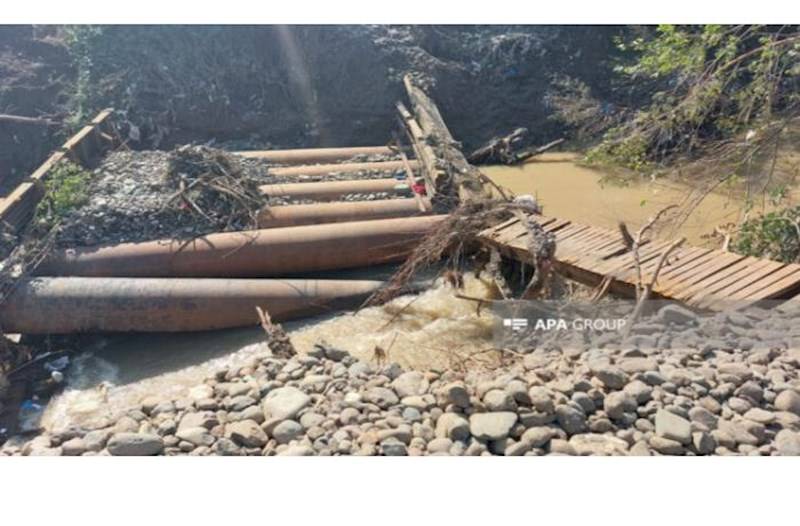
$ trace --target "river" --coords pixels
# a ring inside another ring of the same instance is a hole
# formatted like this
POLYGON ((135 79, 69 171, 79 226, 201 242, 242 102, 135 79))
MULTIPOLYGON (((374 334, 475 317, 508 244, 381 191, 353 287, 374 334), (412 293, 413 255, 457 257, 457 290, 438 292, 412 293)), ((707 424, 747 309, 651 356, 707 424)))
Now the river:
MULTIPOLYGON (((681 205, 683 211, 689 210, 688 203, 694 202, 698 192, 687 186, 661 179, 636 180, 627 177, 624 182, 615 182, 610 173, 585 167, 578 162, 580 155, 573 153, 546 153, 521 166, 490 166, 481 168, 495 183, 518 194, 532 194, 543 207, 543 214, 616 230, 619 221, 625 222, 633 232, 659 210, 670 204, 681 205)), ((731 190, 727 193, 717 192, 708 194, 679 225, 674 222, 663 226, 660 233, 667 237, 685 236, 690 244, 698 246, 719 246, 720 238, 715 241, 708 238, 715 226, 738 222, 745 210, 741 193, 731 190)), ((751 211, 751 215, 772 208, 768 206, 751 211)))
MULTIPOLYGON (((104 419, 113 419, 154 394, 175 399, 191 396, 191 389, 220 368, 241 366, 264 351, 263 334, 257 327, 197 334, 139 335, 114 337, 104 341, 76 358, 67 374, 65 390, 50 401, 42 420, 44 427, 55 431, 71 424, 90 425, 104 419)), ((419 295, 401 297, 383 306, 366 308, 356 312, 303 320, 285 324, 297 349, 303 353, 320 341, 344 349, 360 359, 373 360, 376 345, 388 350, 388 359, 410 368, 447 368, 455 364, 476 363, 463 361, 491 348, 492 317, 487 313, 476 314, 476 303, 458 299, 449 285, 441 282, 419 295)), ((648 181, 619 185, 606 183, 606 173, 579 166, 576 154, 545 154, 520 167, 495 166, 482 168, 495 182, 517 194, 533 194, 543 206, 545 214, 616 229, 618 221, 624 221, 634 229, 666 204, 684 202, 691 190, 674 183, 648 181)), ((672 234, 686 236, 691 244, 701 245, 710 243, 705 237, 718 224, 737 221, 743 208, 733 197, 712 193, 697 207, 683 224, 672 226, 672 234)), ((493 292, 486 283, 468 275, 464 294, 476 297, 489 298, 493 292)), ((346 278, 352 272, 338 274, 346 278)))

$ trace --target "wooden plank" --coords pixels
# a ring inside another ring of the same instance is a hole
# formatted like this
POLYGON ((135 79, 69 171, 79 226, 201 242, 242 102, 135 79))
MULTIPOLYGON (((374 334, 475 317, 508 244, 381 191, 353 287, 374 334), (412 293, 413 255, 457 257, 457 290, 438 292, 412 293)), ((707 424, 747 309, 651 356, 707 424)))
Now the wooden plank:
POLYGON ((79 164, 84 165, 90 161, 92 147, 95 145, 95 126, 91 124, 84 127, 73 136, 62 146, 62 150, 70 159, 79 164))
POLYGON ((685 271, 676 273, 669 278, 669 284, 683 288, 689 285, 708 278, 712 275, 745 259, 745 257, 740 255, 727 253, 713 253, 704 259, 703 263, 686 269, 685 271))
POLYGON ((663 294, 667 294, 671 297, 695 284, 708 278, 742 261, 745 257, 731 254, 722 254, 712 259, 707 263, 674 277, 674 279, 670 279, 665 285, 663 294))
MULTIPOLYGON (((642 280, 646 280, 646 274, 644 270, 645 265, 649 262, 658 260, 666 249, 668 249, 672 242, 663 241, 651 244, 640 248, 639 255, 639 264, 642 274, 642 280)), ((609 271, 609 275, 621 280, 634 284, 638 283, 639 280, 635 262, 632 251, 630 254, 629 262, 614 269, 609 271)))
POLYGON ((705 296, 710 295, 720 287, 728 286, 732 280, 740 279, 752 272, 758 270, 757 266, 759 263, 759 259, 747 257, 730 266, 724 268, 702 280, 698 280, 685 288, 675 295, 675 298, 685 301, 694 300, 698 301, 705 296))
POLYGON ((710 249, 691 247, 679 247, 674 253, 676 257, 670 261, 670 263, 663 268, 661 275, 666 275, 679 269, 705 256, 711 252, 710 249))
POLYGON ((769 260, 759 260, 754 266, 750 268, 747 274, 736 279, 729 279, 725 287, 717 289, 718 293, 728 298, 732 297, 736 292, 756 283, 761 283, 781 269, 785 267, 785 264, 769 260))
POLYGON ((524 225, 520 222, 518 222, 513 225, 507 228, 498 235, 496 239, 499 243, 509 244, 523 236, 527 236, 528 232, 524 225))
MULTIPOLYGON (((686 250, 682 247, 678 247, 671 252, 670 256, 663 266, 660 272, 664 272, 668 269, 672 268, 680 261, 687 257, 686 250)), ((652 260, 642 265, 642 270, 644 271, 653 270, 657 265, 657 260, 652 260)))
POLYGON ((41 198, 44 192, 41 185, 31 182, 22 182, 7 199, 0 215, 2 222, 8 225, 13 229, 18 231, 34 217, 36 205, 41 198))
POLYGON ((575 236, 587 230, 589 227, 585 225, 576 224, 572 224, 567 227, 561 230, 556 233, 556 244, 562 243, 571 237, 575 236))
POLYGON ((687 274, 691 273, 715 260, 717 256, 713 252, 708 252, 685 262, 674 267, 670 267, 667 271, 661 273, 658 280, 660 289, 664 291, 669 287, 680 283, 687 274))
POLYGON ((683 265, 664 274, 663 284, 666 286, 672 286, 680 283, 689 277, 694 275, 715 262, 719 262, 719 254, 715 251, 711 251, 683 265))
POLYGON ((585 232, 583 233, 565 240, 561 240, 556 249, 560 249, 561 253, 565 255, 570 253, 585 256, 587 255, 587 246, 595 241, 597 234, 590 232, 585 232))
POLYGON ((584 225, 571 223, 554 233, 557 241, 565 239, 582 231, 588 228, 584 225))
POLYGON ((594 228, 593 227, 580 235, 570 239, 568 243, 575 245, 580 245, 583 249, 587 245, 600 238, 607 238, 607 234, 600 229, 594 228))
POLYGON ((490 237, 494 236, 503 230, 509 227, 518 222, 518 218, 513 217, 496 225, 494 225, 486 229, 479 234, 479 237, 490 237))
MULTIPOLYGON (((419 211, 424 213, 427 212, 426 206, 423 202, 421 197, 414 189, 415 185, 414 172, 410 162, 401 147, 398 151, 402 161, 406 175, 407 183, 412 194, 416 202, 419 211)), ((395 139, 398 145, 400 144, 400 140, 395 133, 395 139)))
POLYGON ((607 244, 597 248, 597 254, 596 259, 600 262, 605 259, 612 256, 620 251, 624 251, 629 250, 627 246, 619 239, 614 237, 610 237, 607 244))
MULTIPOLYGON (((605 274, 622 279, 618 274, 627 274, 629 270, 635 270, 635 262, 633 250, 626 253, 618 258, 607 260, 607 263, 600 266, 596 270, 605 274)), ((640 264, 660 255, 672 242, 660 241, 658 242, 652 242, 639 248, 639 258, 640 264)))
POLYGON ((701 293, 691 300, 698 307, 705 308, 710 305, 720 302, 731 302, 733 294, 736 291, 746 287, 751 284, 756 283, 780 269, 784 265, 768 260, 760 260, 755 264, 746 270, 744 274, 730 276, 712 287, 709 291, 704 291, 701 299, 701 293))
POLYGON ((558 220, 554 222, 547 225, 544 230, 549 233, 556 233, 561 230, 565 228, 571 224, 571 221, 569 220, 558 219, 558 220))
POLYGON ((792 265, 798 271, 766 287, 751 294, 747 299, 756 301, 759 300, 780 298, 785 293, 797 287, 800 282, 800 266, 792 265))
MULTIPOLYGON (((722 251, 695 247, 683 247, 675 250, 662 268, 654 289, 655 294, 682 300, 704 308, 720 308, 732 301, 753 301, 778 297, 795 289, 800 290, 800 265, 785 265, 777 262, 749 257, 722 251)), ((637 280, 635 260, 615 231, 554 219, 545 229, 557 230, 556 269, 563 275, 593 285, 601 282, 604 275, 612 278, 611 288, 617 293, 632 294, 637 280)), ((648 283, 664 252, 673 242, 662 240, 654 240, 641 246, 639 257, 643 280, 648 283)), ((528 263, 530 259, 526 244, 527 238, 523 235, 508 244, 505 252, 528 263)), ((800 307, 800 295, 796 301, 800 307)))
POLYGON ((41 165, 30 175, 30 179, 34 181, 44 181, 52 168, 67 156, 62 150, 54 153, 41 165))
POLYGON ((606 234, 601 233, 593 236, 580 243, 574 242, 575 248, 583 258, 592 264, 596 264, 599 263, 597 256, 598 252, 601 248, 607 247, 615 244, 616 240, 612 239, 606 234))
POLYGON ((597 254, 603 253, 608 247, 617 245, 618 241, 616 240, 610 240, 607 238, 596 239, 592 244, 586 246, 583 251, 579 251, 563 260, 567 263, 574 263, 580 260, 582 260, 593 266, 599 264, 600 260, 597 256, 597 254))
MULTIPOLYGON (((519 232, 515 231, 514 233, 510 233, 506 236, 503 237, 505 243, 512 243, 516 241, 524 241, 525 247, 527 247, 527 239, 520 239, 522 238, 526 238, 529 234, 526 226, 519 222, 519 232)), ((555 221, 549 218, 544 221, 538 224, 543 227, 555 221)))
MULTIPOLYGON (((661 268, 659 275, 655 283, 655 287, 663 280, 666 273, 688 263, 706 253, 708 251, 699 251, 695 249, 691 249, 687 250, 682 247, 678 247, 672 252, 667 260, 661 268)), ((648 282, 652 279, 652 275, 655 271, 658 265, 658 259, 653 259, 642 265, 643 278, 648 282)))
POLYGON ((753 294, 770 286, 787 277, 800 271, 800 268, 792 265, 783 265, 780 269, 757 282, 753 283, 742 289, 736 291, 731 295, 732 299, 741 300, 746 300, 753 294))
POLYGON ((425 135, 416 119, 400 101, 396 105, 399 114, 399 118, 414 150, 416 158, 422 162, 422 173, 426 183, 426 188, 428 195, 432 197, 436 194, 437 188, 440 178, 446 175, 438 166, 436 154, 425 139, 425 135))
POLYGON ((585 249, 588 253, 587 255, 592 259, 597 259, 598 253, 611 246, 616 246, 619 244, 619 240, 613 238, 607 234, 597 236, 585 245, 585 249))
POLYGON ((86 126, 66 141, 59 150, 50 156, 31 175, 28 179, 16 187, 7 197, 0 206, 0 221, 9 225, 15 230, 21 229, 34 214, 36 205, 43 195, 43 187, 41 183, 45 181, 50 170, 64 157, 69 157, 84 165, 91 160, 100 145, 94 130, 101 125, 105 125, 113 110, 107 109, 102 111, 86 126))

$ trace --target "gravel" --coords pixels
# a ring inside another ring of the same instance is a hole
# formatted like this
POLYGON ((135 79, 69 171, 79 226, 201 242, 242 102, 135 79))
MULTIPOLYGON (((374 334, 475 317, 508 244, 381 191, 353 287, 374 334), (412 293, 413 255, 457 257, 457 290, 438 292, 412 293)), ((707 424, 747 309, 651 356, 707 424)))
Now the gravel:
MULTIPOLYGON (((88 202, 67 214, 63 220, 57 242, 59 247, 75 247, 166 239, 189 239, 214 232, 243 230, 254 227, 251 222, 240 217, 229 224, 226 220, 228 210, 222 208, 222 200, 209 198, 201 208, 213 221, 204 220, 188 203, 181 204, 175 197, 180 188, 168 178, 175 153, 164 151, 116 151, 107 155, 93 171, 88 193, 88 202)), ((405 176, 402 170, 395 173, 368 171, 347 174, 335 173, 312 176, 274 176, 269 172, 270 164, 262 160, 245 158, 230 153, 203 147, 185 146, 177 149, 198 149, 223 155, 248 185, 380 178, 392 177, 405 184, 405 176)), ((351 201, 386 199, 406 197, 398 193, 345 194, 340 200, 351 201)), ((315 201, 264 197, 264 205, 307 204, 315 201)), ((361 162, 369 160, 389 160, 391 155, 381 156, 358 156, 342 162, 361 162)))
POLYGON ((766 352, 756 348, 741 349, 727 344, 708 351, 702 345, 657 351, 627 348, 563 352, 557 348, 537 349, 520 359, 491 371, 405 371, 396 363, 380 366, 356 359, 345 352, 298 356, 288 359, 261 354, 239 370, 227 370, 206 379, 184 399, 149 397, 120 417, 98 429, 71 429, 69 433, 11 437, 0 450, 3 455, 386 455, 390 456, 445 455, 639 455, 800 455, 800 362, 794 350, 777 346, 766 352))

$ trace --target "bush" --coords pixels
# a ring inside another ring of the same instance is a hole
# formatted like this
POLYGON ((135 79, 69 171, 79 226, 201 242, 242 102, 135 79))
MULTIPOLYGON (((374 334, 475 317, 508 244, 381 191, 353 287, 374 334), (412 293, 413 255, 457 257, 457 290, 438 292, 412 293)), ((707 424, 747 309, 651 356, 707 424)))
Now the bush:
MULTIPOLYGON (((746 165, 773 146, 794 119, 800 117, 800 27, 792 25, 779 26, 661 25, 654 28, 638 28, 629 39, 617 39, 622 58, 615 68, 615 104, 605 103, 612 111, 598 112, 589 92, 579 89, 563 90, 562 100, 558 101, 564 123, 575 126, 574 119, 605 126, 601 142, 592 152, 590 160, 601 163, 615 163, 639 170, 679 160, 709 158, 731 165, 732 172, 739 165, 746 165)), ((581 122, 579 130, 588 126, 581 122)))
POLYGON ((732 241, 732 250, 743 255, 758 257, 764 257, 787 263, 800 262, 800 205, 769 213, 757 218, 746 221, 732 241))

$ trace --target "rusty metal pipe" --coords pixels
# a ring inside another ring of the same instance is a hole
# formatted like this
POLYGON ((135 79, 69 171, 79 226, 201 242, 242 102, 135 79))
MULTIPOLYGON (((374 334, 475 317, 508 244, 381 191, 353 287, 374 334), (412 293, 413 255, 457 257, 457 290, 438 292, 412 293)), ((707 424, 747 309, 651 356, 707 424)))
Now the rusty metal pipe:
POLYGON ((371 146, 366 147, 322 148, 279 150, 247 151, 239 151, 234 153, 245 157, 263 159, 272 162, 294 165, 301 164, 333 162, 349 159, 358 155, 391 155, 395 152, 386 146, 371 146))
POLYGON ((407 256, 422 236, 438 225, 445 215, 389 219, 320 225, 312 225, 214 234, 190 240, 165 240, 100 247, 62 250, 54 253, 36 269, 36 274, 40 276, 192 277, 272 277, 318 271, 362 267, 401 260, 407 256))
POLYGON ((360 301, 383 284, 379 281, 219 279, 113 278, 71 278, 36 278, 22 282, 0 308, 0 325, 5 332, 29 334, 63 334, 81 332, 171 332, 198 331, 255 325, 259 322, 255 306, 263 307, 275 321, 322 312, 360 301))
POLYGON ((415 199, 389 199, 385 200, 348 202, 321 203, 298 205, 275 206, 264 208, 259 214, 257 219, 259 228, 270 228, 317 224, 334 223, 426 215, 430 213, 431 207, 430 199, 422 199, 427 212, 421 211, 415 199))
POLYGON ((260 191, 269 197, 286 197, 296 199, 327 200, 336 200, 347 194, 378 193, 385 192, 389 193, 406 192, 410 191, 406 182, 390 178, 374 179, 316 182, 294 183, 263 185, 259 187, 260 191))
MULTIPOLYGON (((302 176, 325 175, 335 173, 354 173, 366 171, 400 171, 405 169, 403 161, 381 161, 379 162, 347 163, 294 166, 270 168, 269 171, 273 176, 302 176)), ((419 166, 419 162, 415 160, 410 160, 409 163, 412 169, 417 169, 419 166)))

